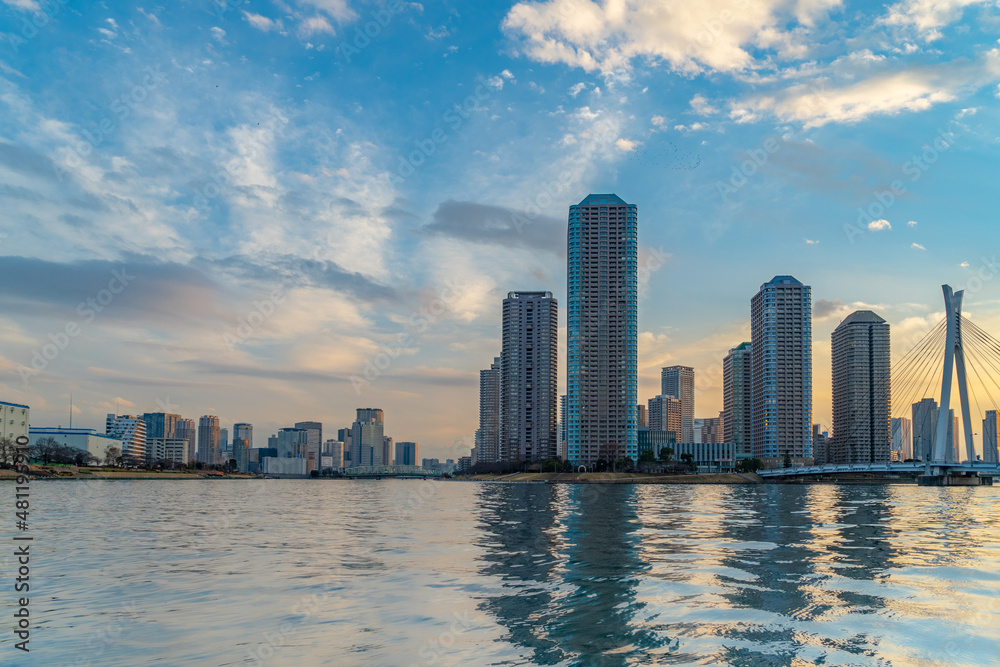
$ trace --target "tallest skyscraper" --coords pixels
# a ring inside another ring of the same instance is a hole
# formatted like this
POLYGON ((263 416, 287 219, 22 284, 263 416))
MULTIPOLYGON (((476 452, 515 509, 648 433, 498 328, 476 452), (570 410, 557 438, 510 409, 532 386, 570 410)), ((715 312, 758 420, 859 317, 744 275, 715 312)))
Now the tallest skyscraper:
POLYGON ((637 459, 636 377, 637 373, 637 207, 612 194, 591 194, 569 209, 568 234, 568 430, 568 459, 576 464, 590 465, 598 460, 626 456, 637 459))

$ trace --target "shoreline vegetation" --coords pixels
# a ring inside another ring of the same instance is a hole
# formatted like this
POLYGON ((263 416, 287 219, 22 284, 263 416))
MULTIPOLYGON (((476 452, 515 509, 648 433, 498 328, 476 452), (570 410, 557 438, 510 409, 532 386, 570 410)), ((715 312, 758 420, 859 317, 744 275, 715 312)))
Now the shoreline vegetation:
POLYGON ((519 473, 503 475, 485 475, 455 476, 452 481, 472 481, 502 483, 565 483, 588 484, 719 484, 727 485, 752 484, 783 484, 787 485, 820 484, 863 485, 868 484, 916 484, 916 479, 909 477, 890 478, 859 475, 844 475, 821 478, 806 478, 764 479, 754 473, 691 473, 687 474, 667 473, 519 473))
POLYGON ((605 472, 583 473, 551 473, 529 472, 530 473, 461 475, 451 478, 455 481, 469 481, 507 483, 559 483, 582 484, 612 484, 616 483, 629 484, 758 484, 764 482, 758 475, 750 473, 697 473, 687 474, 665 473, 619 473, 605 472))
MULTIPOLYGON (((601 484, 688 484, 727 485, 772 484, 915 484, 915 480, 909 477, 893 478, 874 478, 861 475, 805 479, 764 479, 753 473, 616 473, 606 472, 584 473, 534 473, 457 475, 440 481, 495 483, 601 484)), ((252 474, 181 470, 176 471, 136 470, 105 467, 88 468, 69 465, 45 465, 31 464, 27 476, 34 480, 77 480, 98 479, 102 480, 225 479, 271 479, 252 474)), ((14 481, 20 473, 11 469, 0 469, 0 481, 14 481)), ((295 478, 308 479, 356 481, 345 477, 295 478)))

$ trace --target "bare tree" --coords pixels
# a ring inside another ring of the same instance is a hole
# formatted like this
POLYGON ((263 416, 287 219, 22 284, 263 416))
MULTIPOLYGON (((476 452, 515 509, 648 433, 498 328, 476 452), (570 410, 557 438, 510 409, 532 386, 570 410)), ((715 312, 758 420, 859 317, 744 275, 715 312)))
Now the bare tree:
POLYGON ((110 447, 106 452, 104 465, 115 467, 119 465, 122 462, 121 451, 118 447, 110 447))
POLYGON ((35 459, 40 461, 44 464, 54 463, 60 454, 60 444, 52 437, 38 439, 30 450, 30 456, 35 459))
POLYGON ((12 465, 16 451, 16 445, 12 438, 6 437, 2 437, 0 440, 0 466, 5 468, 12 465))

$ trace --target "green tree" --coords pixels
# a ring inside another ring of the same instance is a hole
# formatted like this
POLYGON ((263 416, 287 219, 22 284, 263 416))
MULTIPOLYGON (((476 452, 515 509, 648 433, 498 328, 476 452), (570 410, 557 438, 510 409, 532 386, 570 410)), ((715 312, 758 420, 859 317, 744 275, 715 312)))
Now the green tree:
POLYGON ((680 459, 693 470, 695 469, 694 458, 693 454, 688 452, 680 454, 680 459))
POLYGON ((757 458, 751 458, 749 459, 739 460, 736 464, 736 472, 755 472, 763 468, 763 462, 757 458))
POLYGON ((669 447, 662 447, 659 452, 659 458, 660 462, 665 463, 670 462, 673 456, 674 452, 673 448, 669 447))
POLYGON ((784 455, 783 468, 792 468, 792 460, 789 451, 786 450, 784 455))
POLYGON ((655 457, 652 450, 645 450, 640 453, 639 460, 639 464, 646 463, 652 463, 656 461, 655 457))

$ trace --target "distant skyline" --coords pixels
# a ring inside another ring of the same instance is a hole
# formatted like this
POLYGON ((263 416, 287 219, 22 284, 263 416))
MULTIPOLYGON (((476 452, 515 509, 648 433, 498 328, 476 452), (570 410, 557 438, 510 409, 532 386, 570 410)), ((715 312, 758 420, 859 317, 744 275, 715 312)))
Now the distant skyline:
POLYGON ((941 283, 966 290, 965 313, 1000 338, 1000 272, 995 264, 995 169, 1000 153, 1000 8, 973 0, 889 3, 766 0, 642 3, 545 2, 427 3, 340 0, 184 2, 164 8, 63 3, 42 21, 35 0, 2 0, 0 8, 0 190, 0 276, 9 287, 0 297, 0 399, 30 405, 33 425, 68 426, 71 393, 76 427, 103 430, 106 413, 174 412, 190 419, 217 414, 223 426, 252 422, 260 439, 302 420, 322 421, 328 434, 352 424, 356 408, 375 404, 385 411, 385 433, 400 441, 419 442, 422 457, 457 458, 456 439, 471 449, 478 422, 478 374, 500 350, 502 299, 509 291, 551 291, 559 304, 559 395, 566 393, 566 220, 569 207, 591 192, 613 192, 639 208, 638 404, 658 394, 661 367, 679 364, 695 368, 696 418, 715 417, 722 408, 722 362, 728 350, 749 339, 750 297, 773 275, 792 275, 813 288, 813 421, 831 427, 830 333, 851 311, 873 309, 892 326, 893 359, 897 359, 942 317, 941 283), (47 344, 59 351, 24 374, 47 344))

